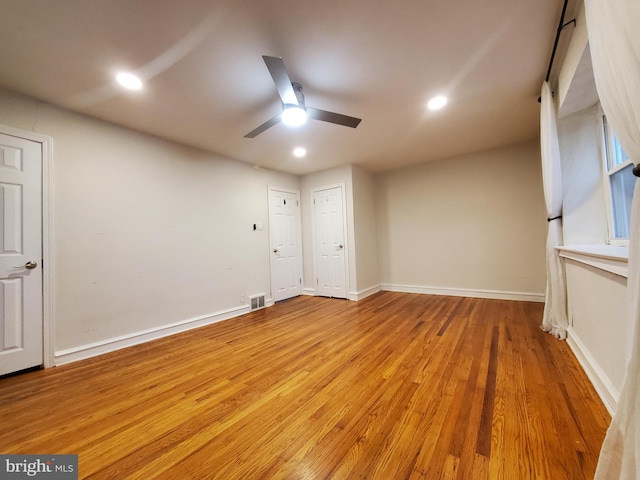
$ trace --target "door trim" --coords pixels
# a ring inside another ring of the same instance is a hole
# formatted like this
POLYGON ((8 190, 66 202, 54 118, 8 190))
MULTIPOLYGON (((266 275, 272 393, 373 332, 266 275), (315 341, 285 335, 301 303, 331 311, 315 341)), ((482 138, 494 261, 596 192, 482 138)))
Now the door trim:
POLYGON ((53 286, 52 223, 52 204, 51 200, 53 187, 52 180, 53 146, 53 137, 0 124, 0 133, 35 142, 41 144, 42 154, 42 245, 43 317, 43 358, 44 368, 55 367, 54 355, 55 351, 54 338, 53 286))
MULTIPOLYGON (((317 280, 317 268, 316 229, 315 196, 317 192, 336 188, 340 188, 342 192, 343 226, 344 242, 345 247, 344 251, 345 273, 345 287, 346 299, 350 298, 349 256, 349 244, 347 212, 346 182, 339 183, 315 187, 310 190, 311 194, 312 230, 313 264, 313 280, 317 280)), ((315 282, 312 295, 317 296, 317 281, 315 282)))

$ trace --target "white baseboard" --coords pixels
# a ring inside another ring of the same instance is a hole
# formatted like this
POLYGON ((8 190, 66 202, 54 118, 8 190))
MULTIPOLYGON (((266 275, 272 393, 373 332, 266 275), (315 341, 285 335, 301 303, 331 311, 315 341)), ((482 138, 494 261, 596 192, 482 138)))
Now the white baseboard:
POLYGON ((382 290, 380 285, 376 285, 357 292, 349 292, 348 297, 349 300, 356 301, 363 299, 382 290))
POLYGON ((457 296, 477 298, 495 299, 521 301, 544 302, 546 296, 542 293, 517 292, 488 290, 431 287, 408 285, 386 284, 381 284, 381 290, 386 291, 438 295, 457 296))
MULTIPOLYGON (((545 298, 544 293, 512 292, 504 291, 482 290, 430 287, 390 284, 382 284, 370 287, 361 291, 348 293, 348 299, 354 301, 360 300, 381 291, 389 291, 405 293, 415 293, 437 295, 459 296, 477 298, 499 299, 506 300, 544 302, 545 298)), ((303 295, 315 296, 315 290, 312 288, 304 288, 303 295)))
POLYGON ((597 363, 574 330, 569 326, 566 340, 571 349, 590 380, 609 413, 613 416, 617 408, 619 397, 619 392, 613 385, 607 376, 597 363))
MULTIPOLYGON (((375 285, 377 286, 370 287, 361 291, 355 292, 350 292, 347 294, 347 298, 352 301, 357 301, 367 297, 381 291, 380 285, 375 285)), ((303 291, 303 295, 312 296, 316 296, 315 289, 309 288, 305 288, 303 291)))
MULTIPOLYGON (((249 305, 239 306, 211 314, 192 318, 170 324, 96 342, 55 352, 54 363, 57 366, 89 358, 150 341, 239 316, 250 312, 249 305)), ((273 305, 272 299, 265 300, 265 306, 273 305)))

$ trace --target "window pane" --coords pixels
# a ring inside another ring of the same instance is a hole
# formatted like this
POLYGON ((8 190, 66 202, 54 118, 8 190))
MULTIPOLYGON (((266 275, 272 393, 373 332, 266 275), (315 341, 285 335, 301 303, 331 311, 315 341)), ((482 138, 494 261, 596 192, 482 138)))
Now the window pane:
POLYGON ((622 164, 628 160, 628 156, 618 141, 616 137, 612 135, 613 143, 612 153, 614 158, 613 159, 613 167, 622 164))
POLYGON ((606 117, 603 116, 603 125, 605 134, 606 152, 606 163, 607 171, 614 170, 618 165, 622 164, 628 160, 628 156, 611 130, 606 120, 606 117))
POLYGON ((612 198, 614 216, 615 238, 628 238, 632 199, 636 178, 633 174, 633 164, 631 164, 617 172, 610 175, 611 184, 612 198))

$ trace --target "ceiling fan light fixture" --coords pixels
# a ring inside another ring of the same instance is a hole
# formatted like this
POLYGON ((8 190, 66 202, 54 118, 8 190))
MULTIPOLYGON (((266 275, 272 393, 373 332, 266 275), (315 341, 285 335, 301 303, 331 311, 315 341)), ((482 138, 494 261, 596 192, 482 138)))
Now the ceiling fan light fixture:
POLYGON ((140 78, 133 74, 128 72, 121 72, 116 75, 116 81, 124 88, 128 90, 134 91, 138 91, 142 89, 143 84, 140 78))
POLYGON ((447 103, 447 97, 442 95, 440 95, 430 99, 427 105, 429 109, 433 111, 438 110, 444 107, 447 103))
POLYGON ((282 114, 282 120, 286 125, 291 126, 299 126, 304 124, 307 120, 307 115, 306 111, 302 107, 295 105, 285 105, 282 114))

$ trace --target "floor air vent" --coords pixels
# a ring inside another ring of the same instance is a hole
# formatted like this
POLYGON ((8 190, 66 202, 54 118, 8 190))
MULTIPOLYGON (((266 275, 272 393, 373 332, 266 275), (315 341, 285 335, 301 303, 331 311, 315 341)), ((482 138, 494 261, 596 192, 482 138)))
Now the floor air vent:
POLYGON ((249 297, 250 309, 251 310, 255 310, 260 309, 265 307, 265 294, 249 297))

